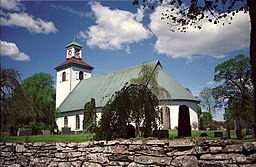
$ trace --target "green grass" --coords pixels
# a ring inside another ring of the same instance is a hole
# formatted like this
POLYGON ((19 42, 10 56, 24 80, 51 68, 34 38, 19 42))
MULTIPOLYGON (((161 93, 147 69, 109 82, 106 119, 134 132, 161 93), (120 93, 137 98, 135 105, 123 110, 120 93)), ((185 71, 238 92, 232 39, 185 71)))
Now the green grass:
POLYGON ((38 142, 82 142, 89 141, 93 139, 94 134, 86 134, 82 135, 78 134, 69 134, 67 135, 49 135, 41 136, 43 135, 35 136, 13 136, 1 135, 0 138, 0 142, 33 142, 31 143, 38 142))
MULTIPOLYGON (((51 135, 41 136, 43 135, 35 136, 13 136, 1 135, 0 138, 0 142, 22 142, 20 143, 27 142, 33 142, 31 143, 38 142, 84 142, 93 140, 94 134, 92 133, 88 133, 83 135, 78 134, 60 135, 51 135)), ((190 138, 197 138, 203 133, 207 133, 208 137, 205 139, 221 139, 219 138, 214 138, 214 132, 217 132, 212 130, 213 131, 192 131, 192 137, 190 138)), ((169 138, 172 139, 177 138, 178 132, 177 130, 169 130, 169 138)), ((236 139, 236 135, 235 130, 231 130, 231 139, 236 139)), ((220 131, 223 132, 223 136, 225 139, 226 135, 226 131, 220 131)), ((245 137, 247 138, 245 139, 252 138, 252 136, 250 135, 245 137)))
MULTIPOLYGON (((196 138, 201 137, 199 136, 203 133, 205 133, 209 136, 208 139, 220 139, 218 138, 214 138, 214 132, 223 132, 223 138, 226 138, 227 137, 226 132, 225 130, 212 130, 208 131, 192 131, 192 138, 196 138)), ((169 130, 169 137, 172 138, 176 138, 178 135, 178 131, 176 130, 169 130)), ((232 130, 230 131, 231 139, 236 139, 236 132, 235 130, 232 130)), ((246 139, 248 139, 252 138, 252 135, 248 135, 247 134, 246 139)), ((243 131, 243 134, 245 134, 245 131, 243 131)))

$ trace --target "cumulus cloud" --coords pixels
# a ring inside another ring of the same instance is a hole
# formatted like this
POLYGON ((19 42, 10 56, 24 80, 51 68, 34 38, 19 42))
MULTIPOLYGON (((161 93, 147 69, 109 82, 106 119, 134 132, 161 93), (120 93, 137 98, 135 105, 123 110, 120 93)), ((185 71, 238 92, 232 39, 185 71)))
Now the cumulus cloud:
POLYGON ((1 56, 5 56, 9 57, 14 60, 19 61, 29 61, 30 59, 30 57, 26 54, 20 51, 16 45, 17 44, 5 41, 0 40, 0 47, 1 45, 0 54, 1 56))
POLYGON ((11 10, 15 11, 19 11, 23 9, 24 9, 24 7, 22 3, 19 2, 21 1, 15 0, 0 0, 2 10, 3 9, 11 10))
POLYGON ((112 10, 108 7, 103 6, 99 3, 93 3, 91 6, 93 12, 96 18, 96 25, 89 27, 89 30, 85 31, 81 31, 79 35, 82 38, 86 40, 88 46, 92 47, 96 46, 102 49, 109 50, 114 50, 125 49, 129 48, 128 45, 132 43, 141 41, 150 37, 151 37, 150 31, 145 28, 141 22, 143 17, 143 13, 142 9, 138 9, 138 11, 136 14, 126 11, 116 9, 112 10))
POLYGON ((7 0, 1 0, 1 1, 3 8, 0 13, 1 17, 1 25, 4 26, 20 27, 25 28, 29 31, 35 33, 42 33, 46 34, 58 32, 54 24, 50 21, 46 21, 39 18, 34 18, 34 16, 29 14, 24 11, 21 11, 25 8, 24 7, 19 1, 7 0), (16 12, 11 12, 14 11, 16 12))
POLYGON ((250 29, 249 18, 248 14, 245 14, 242 12, 237 13, 234 20, 233 19, 232 24, 227 24, 224 26, 221 24, 215 24, 211 23, 206 20, 202 20, 202 29, 200 30, 193 27, 189 27, 186 33, 176 32, 174 33, 168 29, 170 29, 170 25, 167 24, 167 20, 160 21, 161 15, 164 12, 169 8, 166 6, 159 6, 150 16, 150 28, 157 38, 155 45, 155 49, 157 53, 164 54, 170 57, 175 58, 191 58, 196 55, 205 56, 211 56, 221 58, 228 52, 246 48, 250 47, 249 46, 249 35, 250 29))
POLYGON ((52 32, 57 32, 57 30, 53 23, 45 21, 39 18, 35 18, 27 13, 21 12, 23 13, 7 13, 7 16, 1 18, 2 24, 3 25, 8 26, 12 26, 21 27, 25 28, 31 32, 39 33, 43 33, 48 34, 52 32))

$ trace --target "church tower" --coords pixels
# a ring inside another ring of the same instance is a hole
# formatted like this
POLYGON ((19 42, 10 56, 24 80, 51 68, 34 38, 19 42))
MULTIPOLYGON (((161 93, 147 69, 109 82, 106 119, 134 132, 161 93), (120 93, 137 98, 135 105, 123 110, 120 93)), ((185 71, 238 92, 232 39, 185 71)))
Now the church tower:
POLYGON ((91 77, 91 72, 92 74, 93 67, 86 63, 82 61, 82 45, 78 44, 75 40, 75 36, 73 40, 70 44, 69 43, 66 47, 66 61, 55 68, 57 72, 56 83, 56 108, 58 108, 68 95, 76 86, 81 80, 86 79, 91 77))

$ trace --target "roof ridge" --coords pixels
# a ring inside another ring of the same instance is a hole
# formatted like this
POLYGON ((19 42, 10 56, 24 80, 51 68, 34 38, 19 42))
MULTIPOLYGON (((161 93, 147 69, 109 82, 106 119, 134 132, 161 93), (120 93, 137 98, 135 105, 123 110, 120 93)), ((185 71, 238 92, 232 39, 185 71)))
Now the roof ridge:
MULTIPOLYGON (((155 61, 147 62, 142 64, 127 68, 121 69, 116 71, 108 72, 104 74, 101 74, 90 78, 100 77, 98 76, 103 76, 115 73, 120 73, 118 72, 130 70, 137 68, 142 67, 142 65, 147 64, 151 64, 155 63, 154 67, 155 66, 161 65, 159 66, 162 67, 162 66, 159 60, 157 60, 155 61)), ((89 77, 88 79, 90 79, 89 77)))

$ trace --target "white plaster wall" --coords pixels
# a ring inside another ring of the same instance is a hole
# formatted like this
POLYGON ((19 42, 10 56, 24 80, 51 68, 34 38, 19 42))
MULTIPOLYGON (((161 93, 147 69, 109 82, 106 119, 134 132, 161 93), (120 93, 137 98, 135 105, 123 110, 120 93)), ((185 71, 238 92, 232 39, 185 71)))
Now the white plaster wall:
POLYGON ((61 70, 57 72, 56 87, 56 108, 58 108, 68 95, 77 85, 80 82, 79 77, 79 72, 82 71, 84 72, 84 79, 90 78, 91 76, 91 72, 92 71, 81 68, 75 67, 69 67, 69 68, 61 70), (62 82, 62 74, 65 70, 66 74, 66 81, 62 82))
MULTIPOLYGON (((167 105, 167 106, 170 110, 170 121, 171 129, 173 129, 176 127, 178 127, 178 120, 179 106, 181 105, 185 105, 186 102, 182 102, 182 104, 178 105, 177 104, 171 105, 167 105)), ((75 129, 76 127, 76 119, 75 115, 73 116, 67 116, 68 118, 68 127, 72 127, 71 128, 72 131, 83 130, 83 114, 82 114, 78 116, 80 116, 80 129, 75 129)), ((191 104, 195 105, 197 105, 189 102, 188 101, 187 105, 189 108, 190 118, 191 128, 192 126, 193 128, 192 123, 195 122, 199 123, 198 122, 197 112, 193 109, 191 108, 191 104)), ((56 120, 58 127, 60 131, 63 126, 64 128, 64 115, 56 120)), ((99 123, 99 121, 101 118, 101 108, 97 108, 97 114, 96 112, 97 118, 97 123, 99 123)), ((163 106, 159 106, 160 108, 163 106)), ((193 105, 192 107, 194 108, 193 105)), ((161 126, 160 127, 161 129, 161 126)))
POLYGON ((64 117, 60 117, 56 119, 56 123, 58 127, 58 130, 61 131, 61 128, 64 127, 64 117))
MULTIPOLYGON (((178 121, 179 109, 179 105, 169 105, 166 107, 169 107, 170 111, 170 119, 171 129, 175 129, 173 128, 178 127, 178 121)), ((199 123, 198 122, 198 120, 197 113, 192 109, 188 106, 189 107, 190 119, 190 123, 192 128, 192 123, 195 122, 199 123)))
MULTIPOLYGON (((78 129, 76 129, 76 115, 72 116, 67 116, 68 120, 68 127, 71 127, 71 131, 78 131, 83 130, 83 117, 84 117, 83 115, 79 115, 80 121, 80 128, 78 129)), ((56 123, 58 127, 59 131, 61 131, 61 128, 64 127, 64 116, 62 117, 60 117, 56 119, 56 123)))
POLYGON ((70 74, 70 69, 63 69, 65 70, 61 70, 57 72, 56 83, 56 107, 57 109, 64 100, 70 92, 71 91, 70 82, 70 78, 71 72, 70 74), (62 82, 62 73, 65 72, 66 72, 66 81, 62 82))
POLYGON ((91 78, 91 71, 86 69, 81 68, 72 66, 71 69, 72 76, 71 77, 71 82, 72 80, 71 85, 71 90, 73 90, 80 81, 79 78, 79 73, 81 70, 84 74, 84 79, 91 78))

